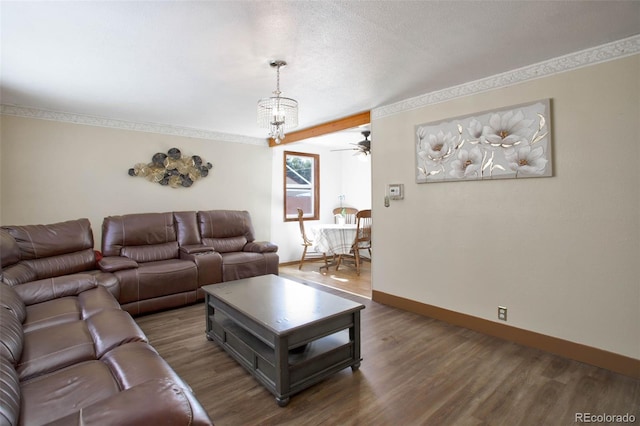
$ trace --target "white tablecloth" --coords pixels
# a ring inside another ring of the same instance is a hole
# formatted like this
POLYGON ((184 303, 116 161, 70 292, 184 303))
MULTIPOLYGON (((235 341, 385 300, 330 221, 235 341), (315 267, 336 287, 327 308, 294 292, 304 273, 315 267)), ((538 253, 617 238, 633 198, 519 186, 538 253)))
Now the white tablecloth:
POLYGON ((323 252, 329 255, 347 254, 351 251, 351 247, 354 241, 357 232, 357 228, 355 224, 319 224, 311 227, 314 249, 319 252, 323 252))

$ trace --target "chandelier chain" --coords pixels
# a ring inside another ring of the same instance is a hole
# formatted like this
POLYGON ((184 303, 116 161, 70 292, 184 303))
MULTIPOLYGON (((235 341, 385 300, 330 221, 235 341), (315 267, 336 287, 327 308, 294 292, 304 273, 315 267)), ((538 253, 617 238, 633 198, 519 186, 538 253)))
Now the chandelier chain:
POLYGON ((280 67, 283 65, 278 64, 277 67, 277 80, 276 89, 273 93, 277 96, 279 97, 280 93, 281 95, 280 86, 280 67))

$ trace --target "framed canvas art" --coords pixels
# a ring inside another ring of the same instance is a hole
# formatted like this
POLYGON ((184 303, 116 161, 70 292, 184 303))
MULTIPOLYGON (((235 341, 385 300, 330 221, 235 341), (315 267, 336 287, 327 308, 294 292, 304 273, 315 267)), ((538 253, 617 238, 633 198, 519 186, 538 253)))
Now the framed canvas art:
POLYGON ((486 180, 510 178, 552 177, 550 118, 550 100, 546 99, 525 104, 419 125, 415 127, 416 143, 416 183, 428 183, 473 180, 486 180))

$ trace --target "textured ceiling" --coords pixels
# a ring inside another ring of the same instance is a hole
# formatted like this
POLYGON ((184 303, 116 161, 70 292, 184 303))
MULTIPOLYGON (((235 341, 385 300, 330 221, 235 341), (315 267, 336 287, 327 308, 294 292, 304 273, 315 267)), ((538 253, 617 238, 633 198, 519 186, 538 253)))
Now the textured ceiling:
POLYGON ((282 94, 300 101, 299 129, 599 45, 640 33, 640 1, 204 1, 14 2, 1 2, 1 103, 145 123, 165 124, 266 139, 266 131, 256 126, 256 103, 259 98, 270 96, 275 87, 275 73, 268 64, 271 59, 284 59, 290 64, 280 72, 282 94))

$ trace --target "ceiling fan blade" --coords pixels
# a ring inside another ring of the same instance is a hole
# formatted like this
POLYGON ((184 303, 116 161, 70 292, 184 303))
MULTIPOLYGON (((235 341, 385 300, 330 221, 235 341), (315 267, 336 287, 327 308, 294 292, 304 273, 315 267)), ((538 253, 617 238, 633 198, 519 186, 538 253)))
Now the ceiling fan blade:
POLYGON ((356 146, 353 148, 337 149, 331 150, 332 152, 337 151, 344 151, 353 150, 357 152, 353 155, 363 154, 366 156, 370 154, 371 150, 370 143, 372 142, 368 138, 370 134, 370 131, 363 131, 361 132, 365 139, 357 143, 350 143, 348 144, 356 146))

